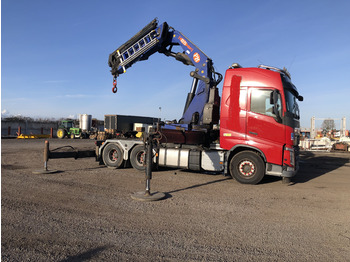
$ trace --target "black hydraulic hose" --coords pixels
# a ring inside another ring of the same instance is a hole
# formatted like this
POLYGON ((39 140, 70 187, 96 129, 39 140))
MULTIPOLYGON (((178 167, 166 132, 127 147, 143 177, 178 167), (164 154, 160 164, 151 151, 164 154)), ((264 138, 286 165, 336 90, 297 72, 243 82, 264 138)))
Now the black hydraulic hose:
POLYGON ((63 147, 59 147, 49 151, 53 152, 64 148, 69 148, 73 150, 73 151, 77 151, 74 147, 70 146, 61 146, 63 147))

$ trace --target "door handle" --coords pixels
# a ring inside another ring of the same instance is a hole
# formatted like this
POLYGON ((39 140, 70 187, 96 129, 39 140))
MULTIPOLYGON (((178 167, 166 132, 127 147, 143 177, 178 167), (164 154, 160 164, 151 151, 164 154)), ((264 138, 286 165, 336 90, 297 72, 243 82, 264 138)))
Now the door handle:
POLYGON ((250 131, 249 132, 250 134, 255 135, 256 135, 257 137, 258 133, 250 131))

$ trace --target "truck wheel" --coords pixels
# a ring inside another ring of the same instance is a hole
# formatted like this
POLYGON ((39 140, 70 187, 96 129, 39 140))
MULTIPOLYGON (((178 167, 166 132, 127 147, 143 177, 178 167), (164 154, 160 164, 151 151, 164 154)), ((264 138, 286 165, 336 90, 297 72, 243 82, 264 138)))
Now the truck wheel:
POLYGON ((104 163, 107 167, 111 167, 118 168, 120 167, 123 161, 123 155, 122 151, 119 146, 118 146, 115 144, 108 144, 104 150, 103 149, 102 158, 104 163))
POLYGON ((239 153, 232 158, 230 162, 230 173, 233 178, 239 182, 243 184, 256 184, 261 181, 265 174, 265 166, 264 162, 260 156, 254 152, 250 151, 244 151, 239 153))
POLYGON ((143 145, 137 145, 132 149, 130 157, 130 162, 133 168, 138 169, 136 170, 144 171, 145 169, 144 163, 145 159, 144 160, 145 154, 145 150, 143 145))
POLYGON ((59 139, 63 139, 65 137, 66 133, 64 129, 58 129, 56 134, 59 139))

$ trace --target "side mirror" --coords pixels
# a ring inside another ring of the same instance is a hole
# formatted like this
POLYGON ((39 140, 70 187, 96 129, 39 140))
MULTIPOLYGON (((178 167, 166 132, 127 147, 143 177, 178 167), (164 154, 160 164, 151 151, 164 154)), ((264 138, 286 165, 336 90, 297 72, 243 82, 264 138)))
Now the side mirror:
POLYGON ((278 100, 279 96, 278 97, 279 93, 277 90, 275 90, 272 92, 273 96, 273 100, 274 104, 276 104, 278 100))
POLYGON ((276 116, 274 117, 277 122, 280 123, 282 122, 282 119, 280 114, 280 110, 278 102, 279 98, 279 92, 276 90, 274 90, 270 95, 270 104, 273 104, 273 114, 276 116))
POLYGON ((275 91, 274 91, 270 93, 270 104, 273 105, 274 105, 274 100, 275 102, 274 97, 274 95, 275 91))
POLYGON ((302 102, 304 100, 303 96, 298 96, 298 100, 302 102))

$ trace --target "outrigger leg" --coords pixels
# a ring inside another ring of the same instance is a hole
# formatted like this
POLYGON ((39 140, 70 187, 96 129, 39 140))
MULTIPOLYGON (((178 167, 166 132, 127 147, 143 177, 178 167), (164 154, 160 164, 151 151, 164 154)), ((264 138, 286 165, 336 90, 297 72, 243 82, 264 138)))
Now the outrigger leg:
POLYGON ((165 198, 165 194, 161 192, 159 192, 151 193, 150 186, 150 182, 152 178, 152 174, 153 144, 153 136, 152 134, 148 134, 148 135, 145 142, 146 160, 146 169, 145 174, 146 186, 145 191, 137 192, 131 195, 132 199, 140 201, 156 201, 165 198))

